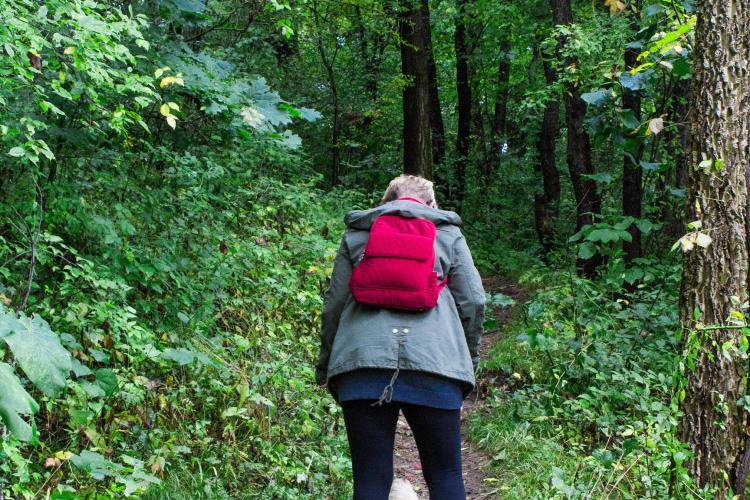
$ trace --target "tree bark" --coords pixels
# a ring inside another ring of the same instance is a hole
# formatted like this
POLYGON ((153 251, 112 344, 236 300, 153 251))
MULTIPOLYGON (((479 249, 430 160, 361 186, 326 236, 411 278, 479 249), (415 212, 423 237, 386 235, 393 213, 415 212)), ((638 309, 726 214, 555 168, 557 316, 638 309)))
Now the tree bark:
MULTIPOLYGON (((642 215, 642 202, 643 198, 642 173, 640 162, 643 150, 643 143, 641 139, 633 156, 625 155, 623 162, 622 207, 624 216, 640 219, 642 215)), ((625 263, 630 264, 633 260, 642 256, 641 233, 636 224, 631 224, 628 230, 632 238, 630 242, 623 240, 623 248, 625 263)), ((641 118, 641 97, 638 91, 631 91, 623 86, 622 97, 623 110, 631 110, 639 122, 641 118)), ((640 50, 636 48, 626 48, 624 53, 625 71, 629 71, 638 66, 638 57, 640 50)), ((635 14, 631 14, 630 28, 636 34, 640 28, 635 14)), ((640 12, 640 0, 633 6, 640 12)))
MULTIPOLYGON (((594 215, 601 212, 601 203, 595 181, 582 176, 595 174, 591 156, 591 148, 588 135, 584 128, 583 123, 586 112, 586 103, 581 99, 579 89, 576 82, 568 78, 563 82, 563 89, 567 128, 567 162, 577 206, 577 230, 594 222, 594 215)), ((553 12, 553 20, 556 25, 570 25, 573 20, 570 0, 550 0, 553 12)), ((573 55, 563 55, 567 40, 565 35, 558 36, 557 54, 564 67, 571 67, 578 66, 578 59, 573 55)), ((579 268, 584 276, 593 277, 602 261, 600 254, 596 254, 591 258, 578 262, 579 268)))
POLYGON ((471 131, 471 105, 472 97, 469 66, 469 46, 467 38, 466 20, 468 0, 458 0, 458 10, 455 21, 455 29, 454 42, 456 57, 456 73, 457 107, 458 117, 456 147, 458 158, 456 166, 456 174, 459 187, 457 199, 462 200, 465 183, 465 164, 469 155, 471 131))
MULTIPOLYGON (((556 165, 556 157, 555 152, 556 140, 559 133, 559 96, 556 95, 546 103, 541 131, 538 141, 538 147, 541 173, 543 177, 544 195, 548 203, 556 203, 560 198, 561 191, 560 182, 560 175, 556 165)), ((551 86, 557 78, 549 60, 543 55, 543 64, 546 83, 551 86)))
POLYGON ((428 54, 428 70, 429 76, 430 120, 432 147, 432 156, 433 164, 440 164, 445 156, 445 132, 440 103, 436 64, 433 51, 429 5, 429 0, 421 0, 421 10, 424 20, 424 24, 426 28, 426 46, 428 54))
MULTIPOLYGON (((556 166, 555 149, 556 141, 559 131, 559 103, 558 96, 554 95, 546 104, 541 127, 537 141, 538 159, 536 170, 542 175, 543 192, 535 194, 535 226, 538 238, 543 250, 543 255, 545 259, 551 249, 554 240, 551 221, 552 207, 560 198, 560 176, 556 166)), ((545 80, 548 85, 554 84, 556 75, 548 59, 542 53, 545 80)))
POLYGON ((419 0, 400 0, 399 26, 402 72, 408 82, 403 91, 403 143, 404 173, 432 178, 432 148, 430 118, 430 85, 427 40, 429 25, 425 25, 419 0))
POLYGON ((502 145, 502 139, 506 131, 508 98, 509 96, 509 81, 511 66, 511 61, 509 53, 511 49, 511 44, 509 36, 505 35, 501 40, 498 49, 501 54, 501 58, 498 64, 497 83, 497 87, 492 124, 493 144, 493 152, 492 157, 498 160, 500 153, 500 149, 502 145))
POLYGON ((680 188, 685 187, 685 180, 687 169, 687 161, 686 152, 689 146, 689 107, 690 89, 691 85, 690 80, 680 80, 675 86, 675 90, 673 96, 673 111, 674 115, 673 119, 676 123, 679 134, 679 142, 680 146, 678 154, 675 159, 676 163, 675 170, 675 187, 680 188))
POLYGON ((738 496, 743 494, 747 464, 747 412, 737 404, 738 399, 747 394, 747 364, 734 349, 739 346, 742 332, 728 324, 732 314, 740 310, 748 295, 747 175, 750 161, 750 84, 748 70, 750 59, 750 6, 746 1, 704 0, 699 3, 694 57, 695 68, 691 101, 691 123, 687 186, 686 214, 690 221, 701 220, 703 232, 711 236, 713 242, 706 248, 696 247, 685 254, 680 299, 680 316, 683 328, 683 339, 690 335, 697 340, 697 348, 683 340, 683 358, 687 360, 685 396, 682 406, 681 438, 687 442, 695 455, 686 465, 699 487, 710 484, 721 490, 716 498, 724 498, 731 487, 738 496), (716 330, 701 331, 699 325, 720 326, 716 330))

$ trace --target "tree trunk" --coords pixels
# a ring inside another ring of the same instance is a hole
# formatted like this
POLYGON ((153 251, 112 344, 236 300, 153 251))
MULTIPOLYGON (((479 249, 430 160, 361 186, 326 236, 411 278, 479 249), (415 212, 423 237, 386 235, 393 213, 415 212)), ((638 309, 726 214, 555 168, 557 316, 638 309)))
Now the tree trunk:
MULTIPOLYGON (((536 170, 541 173, 543 184, 543 193, 535 194, 535 226, 538 238, 543 250, 543 255, 545 259, 551 249, 554 240, 551 221, 552 210, 551 205, 556 204, 560 197, 560 177, 556 165, 555 151, 556 139, 559 132, 559 103, 558 96, 554 95, 546 104, 541 127, 537 141, 538 159, 536 170)), ((553 85, 556 79, 556 75, 548 59, 542 55, 546 84, 553 85)))
POLYGON ((331 91, 332 119, 332 131, 330 148, 332 157, 331 162, 331 171, 330 176, 331 186, 337 186, 340 174, 341 156, 339 142, 340 144, 341 123, 338 90, 335 69, 335 64, 338 53, 338 48, 335 48, 332 53, 328 52, 324 44, 322 31, 328 15, 321 17, 317 2, 312 2, 311 5, 316 27, 318 31, 316 44, 321 60, 326 71, 328 82, 331 91))
MULTIPOLYGON (((563 85, 563 89, 567 128, 567 162, 577 206, 577 230, 594 222, 594 214, 600 214, 601 204, 595 181, 582 177, 595 174, 591 156, 591 148, 588 135, 584 128, 583 123, 586 112, 586 104, 580 97, 580 92, 576 83, 568 79, 563 85)), ((570 0, 550 0, 553 12, 553 18, 556 25, 570 25, 573 20, 570 0)), ((564 67, 578 66, 578 59, 573 55, 563 55, 567 40, 567 36, 561 35, 558 38, 557 54, 564 67)), ((579 262, 579 267, 584 276, 593 277, 602 260, 600 255, 596 254, 591 258, 579 262)))
POLYGON ((430 118, 430 85, 427 40, 429 25, 425 25, 419 0, 401 0, 399 16, 399 33, 401 40, 401 56, 402 72, 408 82, 403 91, 403 121, 404 173, 432 178, 432 152, 430 118))
MULTIPOLYGON (((639 141, 635 154, 631 156, 625 155, 623 163, 622 206, 624 216, 640 219, 642 215, 643 188, 642 183, 642 170, 640 164, 643 148, 643 142, 639 141)), ((630 264, 635 259, 642 256, 641 233, 636 224, 631 224, 628 230, 632 238, 631 242, 623 241, 623 248, 625 263, 630 264)), ((623 110, 631 110, 639 122, 641 118, 641 98, 639 93, 623 87, 622 94, 622 102, 623 110)), ((640 50, 636 48, 627 48, 624 53, 625 71, 629 71, 638 65, 638 57, 640 50)), ((636 34, 639 30, 638 20, 632 13, 630 25, 631 29, 636 34)), ((634 7, 640 12, 640 1, 635 3, 634 7)))
POLYGON ((456 73, 457 105, 458 117, 456 146, 458 157, 456 168, 456 173, 458 184, 458 199, 462 200, 465 184, 465 164, 469 154, 471 130, 471 102, 472 98, 471 91, 469 65, 469 48, 466 27, 466 13, 468 0, 458 0, 458 10, 455 21, 455 35, 454 42, 456 57, 456 73))
POLYGON ((743 334, 729 323, 732 314, 740 310, 748 295, 747 175, 750 159, 750 88, 748 72, 750 61, 750 6, 746 1, 705 0, 698 3, 695 51, 695 70, 691 101, 691 122, 686 204, 688 221, 701 220, 703 232, 711 236, 713 242, 706 248, 696 247, 685 254, 680 299, 680 316, 685 337, 691 336, 697 340, 696 345, 684 341, 683 357, 687 360, 685 397, 681 407, 685 415, 680 426, 682 439, 688 443, 696 456, 686 465, 699 487, 710 484, 720 488, 719 498, 724 498, 731 487, 737 495, 742 495, 747 469, 747 412, 736 402, 747 393, 747 364, 735 350, 743 334), (700 325, 720 327, 713 330, 700 330, 700 325))
MULTIPOLYGON (((540 162, 540 170, 543 177, 544 195, 548 203, 556 203, 560 198, 561 191, 560 182, 560 175, 556 165, 556 157, 555 152, 556 140, 559 133, 559 98, 556 94, 545 106, 543 121, 538 143, 538 147, 540 162)), ((544 57, 543 64, 546 84, 553 85, 557 77, 548 59, 544 57)))
POLYGON ((489 158, 487 150, 487 139, 485 129, 485 122, 486 116, 482 107, 481 90, 481 82, 477 75, 470 62, 469 67, 469 77, 470 81, 472 98, 471 109, 471 122, 472 126, 471 143, 473 147, 473 158, 476 165, 480 167, 480 172, 484 182, 489 179, 491 171, 489 163, 489 158))
POLYGON ((429 0, 421 0, 421 9, 426 29, 426 45, 428 56, 429 87, 430 109, 430 120, 431 132, 433 164, 440 164, 445 156, 445 138, 444 123, 442 117, 438 86, 437 71, 433 50, 430 24, 429 0))
POLYGON ((511 48, 510 38, 506 35, 501 40, 498 49, 501 54, 501 59, 498 65, 497 87, 492 125, 493 143, 493 159, 498 159, 500 155, 500 149, 502 146, 502 139, 506 132, 507 110, 509 91, 509 79, 511 67, 511 62, 509 53, 511 48))
POLYGON ((679 134, 679 142, 680 146, 678 154, 676 158, 675 177, 675 187, 680 188, 685 187, 685 180, 687 169, 686 162, 687 164, 686 152, 689 146, 689 107, 690 89, 691 85, 690 80, 679 80, 675 86, 673 97, 673 119, 676 123, 679 134))

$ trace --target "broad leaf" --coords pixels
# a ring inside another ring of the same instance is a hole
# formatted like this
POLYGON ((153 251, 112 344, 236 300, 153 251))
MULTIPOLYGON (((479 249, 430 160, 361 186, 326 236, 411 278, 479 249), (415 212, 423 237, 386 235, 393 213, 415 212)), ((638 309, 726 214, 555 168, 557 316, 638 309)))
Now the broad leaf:
POLYGON ((628 71, 620 73, 620 82, 623 87, 631 91, 637 91, 645 88, 648 80, 653 73, 653 70, 648 70, 642 71, 635 74, 632 74, 628 71))
POLYGON ((20 367, 37 388, 50 397, 56 397, 65 386, 66 381, 72 369, 71 355, 61 344, 57 335, 50 330, 48 323, 35 314, 31 319, 22 314, 18 319, 13 312, 0 310, 0 338, 4 338, 20 367))
POLYGON ((161 354, 161 358, 171 360, 176 362, 182 366, 192 363, 195 359, 195 354, 191 351, 187 349, 183 348, 174 349, 172 348, 167 348, 161 354))
POLYGON ((124 470, 123 466, 106 459, 105 457, 97 453, 85 450, 78 455, 73 455, 69 460, 78 468, 90 473, 93 478, 99 480, 124 470))
POLYGON ((32 417, 30 425, 24 420, 21 415, 31 417, 39 410, 38 404, 25 390, 10 365, 0 362, 0 408, 0 420, 17 439, 27 442, 36 440, 36 431, 32 417))
POLYGON ((611 90, 596 90, 591 92, 585 93, 581 95, 581 99, 587 103, 594 106, 600 106, 604 104, 607 100, 611 94, 611 90))
POLYGON ((624 230, 604 228, 605 229, 595 229, 588 235, 586 239, 593 242, 599 241, 604 243, 624 240, 629 242, 632 241, 632 235, 628 232, 624 230))
POLYGON ((96 383, 104 392, 106 396, 110 396, 115 393, 118 387, 118 382, 117 377, 113 370, 105 368, 96 370, 96 383))

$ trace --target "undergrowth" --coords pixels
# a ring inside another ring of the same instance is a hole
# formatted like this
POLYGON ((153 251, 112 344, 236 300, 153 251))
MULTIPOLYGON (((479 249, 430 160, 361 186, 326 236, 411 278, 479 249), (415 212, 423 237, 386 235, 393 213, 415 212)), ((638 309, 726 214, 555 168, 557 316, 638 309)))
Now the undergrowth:
POLYGON ((679 332, 676 308, 680 266, 643 261, 644 278, 632 294, 605 277, 593 282, 570 273, 541 266, 530 269, 520 278, 531 299, 519 306, 513 321, 503 329, 502 338, 486 355, 481 370, 491 383, 486 405, 470 417, 469 435, 492 455, 492 478, 503 498, 659 498, 697 496, 683 466, 690 453, 678 438, 678 358, 679 332))
POLYGON ((153 157, 150 164, 134 162, 69 175, 50 188, 43 205, 31 203, 35 187, 20 180, 9 203, 0 205, 6 224, 0 234, 0 299, 16 306, 28 295, 25 314, 39 313, 70 354, 75 375, 62 392, 52 397, 25 383, 25 388, 42 407, 37 416, 20 415, 37 428, 44 440, 26 443, 4 434, 0 451, 0 489, 10 498, 137 495, 149 491, 149 498, 342 498, 350 489, 350 466, 338 408, 325 391, 315 387, 312 371, 319 344, 318 327, 322 296, 337 244, 344 208, 365 204, 363 196, 348 192, 321 193, 314 180, 284 176, 284 168, 294 173, 298 159, 265 146, 249 153, 250 161, 230 152, 222 157, 203 155, 198 151, 153 157), (32 289, 26 294, 29 259, 13 257, 26 249, 25 227, 43 227, 43 237, 37 240, 32 289), (271 176, 263 174, 267 164, 279 161, 271 176), (19 221, 12 207, 30 215, 19 221))

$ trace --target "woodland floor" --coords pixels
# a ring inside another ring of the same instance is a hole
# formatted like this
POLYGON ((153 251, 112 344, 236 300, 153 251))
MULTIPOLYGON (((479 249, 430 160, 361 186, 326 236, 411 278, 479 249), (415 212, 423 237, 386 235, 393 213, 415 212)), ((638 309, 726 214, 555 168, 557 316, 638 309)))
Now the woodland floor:
MULTIPOLYGON (((479 500, 498 497, 498 484, 484 480, 490 475, 486 470, 491 458, 469 441, 465 431, 466 422, 470 414, 484 403, 485 390, 487 382, 486 377, 478 376, 476 382, 476 389, 465 399, 462 411, 462 444, 463 473, 468 500, 479 500)), ((410 429, 402 413, 399 418, 395 444, 394 477, 408 479, 421 500, 427 500, 429 496, 427 487, 422 474, 418 451, 410 429)), ((492 345, 499 339, 504 325, 512 315, 513 307, 503 307, 492 311, 497 324, 495 328, 486 332, 481 341, 481 353, 487 353, 492 345)), ((518 303, 522 300, 522 290, 513 282, 502 277, 492 277, 483 279, 485 290, 490 293, 502 293, 511 297, 518 303)))

